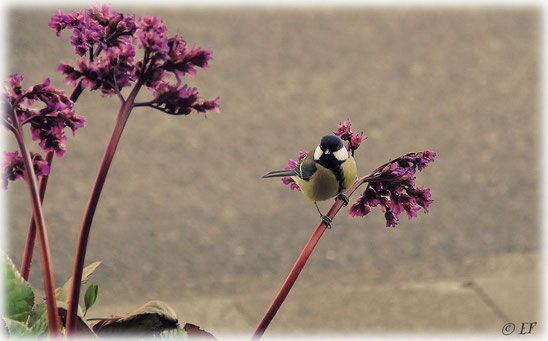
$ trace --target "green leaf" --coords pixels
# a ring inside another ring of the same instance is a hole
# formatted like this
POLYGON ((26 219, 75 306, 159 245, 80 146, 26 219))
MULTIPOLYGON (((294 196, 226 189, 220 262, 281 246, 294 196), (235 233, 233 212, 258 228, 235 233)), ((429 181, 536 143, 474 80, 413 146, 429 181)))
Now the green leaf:
POLYGON ((35 305, 29 316, 27 323, 27 326, 31 331, 33 335, 42 335, 46 333, 49 329, 47 311, 47 306, 45 302, 35 305))
POLYGON ((91 284, 86 291, 84 298, 85 308, 84 317, 91 306, 95 303, 98 293, 98 286, 95 284, 91 284))
POLYGON ((22 337, 28 337, 33 335, 31 331, 27 328, 25 324, 19 321, 4 317, 3 319, 9 332, 10 338, 17 336, 22 337))
MULTIPOLYGON (((64 302, 68 302, 70 294, 72 283, 72 277, 60 288, 56 289, 56 299, 64 302)), ((84 268, 83 270, 81 283, 84 284, 88 281, 91 275, 101 263, 100 261, 91 264, 84 268)))
POLYGON ((178 321, 175 312, 166 303, 159 301, 151 301, 136 309, 130 313, 117 319, 101 321, 94 325, 94 331, 99 335, 126 334, 149 334, 147 335, 157 334, 169 329, 174 329, 178 327, 178 321))
POLYGON ((4 279, 7 301, 7 308, 5 314, 6 318, 24 323, 26 322, 34 304, 34 294, 28 282, 23 279, 13 263, 7 255, 3 254, 3 267, 4 279))

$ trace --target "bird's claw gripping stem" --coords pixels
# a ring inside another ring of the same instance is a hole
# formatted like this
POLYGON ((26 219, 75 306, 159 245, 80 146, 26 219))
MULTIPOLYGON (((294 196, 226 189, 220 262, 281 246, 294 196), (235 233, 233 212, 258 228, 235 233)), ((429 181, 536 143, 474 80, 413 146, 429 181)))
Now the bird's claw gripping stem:
POLYGON ((331 229, 331 225, 332 221, 328 216, 324 215, 322 215, 321 218, 324 223, 325 224, 327 229, 331 229))
POLYGON ((347 206, 349 202, 349 198, 343 193, 338 194, 335 198, 335 200, 340 199, 343 201, 343 206, 347 206))

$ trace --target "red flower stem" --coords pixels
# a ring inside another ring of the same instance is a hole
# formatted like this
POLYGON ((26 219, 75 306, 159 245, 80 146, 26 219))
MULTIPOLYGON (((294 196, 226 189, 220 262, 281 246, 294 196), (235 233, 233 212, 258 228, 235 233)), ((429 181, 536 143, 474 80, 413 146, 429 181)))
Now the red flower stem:
MULTIPOLYGON (((27 236, 25 247, 22 259, 21 271, 21 275, 24 280, 28 281, 30 275, 30 271, 35 241, 36 233, 36 226, 35 221, 33 217, 31 217, 29 225, 29 230, 27 236)), ((43 203, 44 198, 48 180, 49 175, 46 175, 41 177, 39 184, 40 203, 43 203)), ((80 81, 73 91, 70 97, 71 101, 75 102, 83 91, 83 88, 80 81)), ((51 171, 52 164, 54 152, 52 151, 47 153, 46 158, 51 171)))
MULTIPOLYGON (((258 325, 251 339, 257 340, 260 339, 281 306, 311 254, 327 227, 322 220, 308 241, 277 295, 269 308, 258 325)), ((327 215, 332 221, 343 205, 343 201, 341 199, 337 199, 326 215, 327 215)), ((371 178, 370 176, 358 179, 353 185, 345 194, 348 198, 352 195, 356 189, 371 178)))
POLYGON ((81 282, 88 239, 93 218, 110 165, 112 161, 123 130, 131 112, 136 96, 142 85, 139 81, 132 90, 127 99, 122 105, 119 112, 115 126, 101 162, 96 179, 91 192, 81 226, 77 246, 72 278, 72 284, 67 314, 66 327, 66 334, 70 335, 74 333, 76 328, 76 321, 81 282))
POLYGON ((51 337, 57 337, 61 335, 60 330, 60 325, 55 295, 55 285, 50 252, 49 242, 47 237, 45 221, 41 205, 34 167, 31 157, 25 145, 21 126, 13 110, 10 110, 11 121, 16 127, 16 131, 15 136, 23 159, 25 180, 28 185, 33 209, 33 215, 38 233, 39 242, 44 281, 44 289, 46 297, 46 301, 48 320, 51 337))
MULTIPOLYGON (((29 224, 29 230, 28 232, 24 250, 21 268, 21 275, 25 281, 29 280, 30 271, 36 234, 36 226, 35 221, 32 217, 29 224)), ((45 194, 48 179, 48 175, 46 175, 41 177, 39 184, 39 196, 40 202, 42 205, 45 194)), ((46 156, 46 160, 51 170, 54 152, 48 152, 46 156)))

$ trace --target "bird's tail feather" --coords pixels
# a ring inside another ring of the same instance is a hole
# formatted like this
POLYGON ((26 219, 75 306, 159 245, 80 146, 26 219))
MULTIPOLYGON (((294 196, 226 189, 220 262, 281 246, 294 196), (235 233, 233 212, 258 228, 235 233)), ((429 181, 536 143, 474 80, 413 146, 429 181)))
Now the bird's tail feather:
POLYGON ((272 171, 263 176, 263 178, 280 177, 289 177, 297 175, 298 174, 294 171, 296 170, 275 170, 277 171, 272 171))

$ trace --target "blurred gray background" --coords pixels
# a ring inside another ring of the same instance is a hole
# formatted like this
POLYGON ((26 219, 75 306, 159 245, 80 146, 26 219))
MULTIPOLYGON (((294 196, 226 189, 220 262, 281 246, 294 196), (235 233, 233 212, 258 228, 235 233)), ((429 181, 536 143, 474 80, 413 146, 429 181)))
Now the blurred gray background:
MULTIPOLYGON (((397 228, 386 228, 382 213, 377 209, 365 218, 352 218, 343 211, 334 219, 334 228, 326 232, 266 335, 279 333, 394 332, 494 333, 499 335, 507 318, 516 323, 539 320, 538 258, 539 254, 539 93, 540 11, 534 8, 475 8, 433 9, 353 7, 349 8, 190 8, 142 7, 130 9, 114 6, 114 10, 162 17, 172 34, 179 33, 189 44, 213 50, 210 68, 187 80, 205 99, 220 96, 221 114, 173 117, 151 109, 135 108, 124 131, 93 222, 86 262, 103 261, 91 281, 99 285, 98 301, 87 316, 126 313, 150 299, 161 299, 174 308, 181 321, 194 323, 215 334, 234 333, 250 336, 320 219, 312 203, 277 180, 260 179, 268 171, 281 168, 301 150, 312 149, 343 120, 350 119, 355 130, 364 130, 368 138, 356 153, 359 175, 366 175, 377 166, 404 153, 429 149, 437 152, 436 161, 417 176, 417 183, 430 188, 434 199, 430 213, 410 221, 403 215, 397 228)), ((74 108, 86 119, 86 126, 67 141, 67 155, 54 160, 44 207, 58 286, 71 276, 77 236, 86 202, 120 105, 116 97, 103 99, 98 92, 84 92, 74 108)), ((23 7, 8 10, 7 72, 26 74, 25 87, 51 76, 53 85, 70 90, 56 70, 59 61, 74 63, 75 56, 66 31, 59 39, 47 25, 55 9, 23 7)), ((30 215, 27 189, 22 181, 10 184, 8 199, 7 252, 19 267, 30 215)), ((30 279, 35 288, 42 288, 39 255, 36 250, 30 279)), ((331 201, 320 204, 327 211, 331 201)), ((145 90, 140 99, 150 98, 145 90)))

